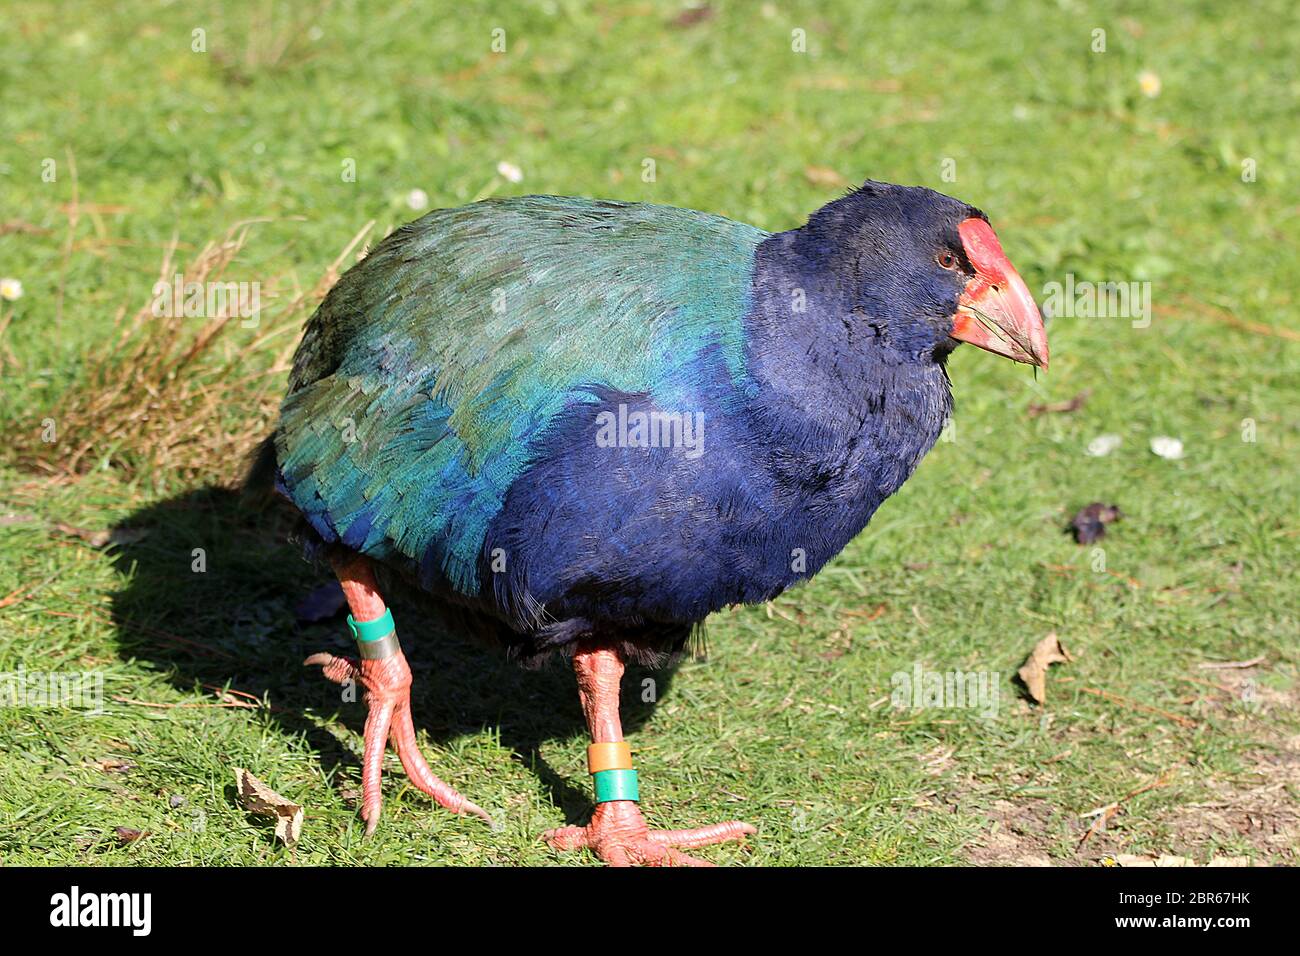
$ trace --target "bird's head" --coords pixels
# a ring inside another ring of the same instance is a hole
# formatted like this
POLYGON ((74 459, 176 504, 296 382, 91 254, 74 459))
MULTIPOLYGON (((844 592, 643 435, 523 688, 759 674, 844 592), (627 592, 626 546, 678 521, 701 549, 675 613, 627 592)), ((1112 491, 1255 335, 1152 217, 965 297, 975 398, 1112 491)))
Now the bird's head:
POLYGON ((1049 361, 1048 345, 1041 315, 1023 280, 1006 256, 983 211, 927 188, 899 186, 868 181, 863 187, 819 209, 799 232, 798 244, 804 257, 816 261, 822 274, 831 276, 838 296, 856 320, 868 324, 884 346, 918 358, 946 356, 959 342, 968 342, 993 353, 1046 369, 1049 361))

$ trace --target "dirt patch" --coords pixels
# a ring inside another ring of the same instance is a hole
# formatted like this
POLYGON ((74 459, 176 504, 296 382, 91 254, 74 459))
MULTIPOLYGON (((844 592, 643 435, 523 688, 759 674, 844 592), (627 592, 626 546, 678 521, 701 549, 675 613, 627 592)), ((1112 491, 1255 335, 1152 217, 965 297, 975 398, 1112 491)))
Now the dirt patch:
POLYGON ((985 812, 990 821, 966 855, 969 863, 980 866, 1050 866, 1097 865, 1133 852, 1134 837, 1142 833, 1137 845, 1160 844, 1151 851, 1185 857, 1195 865, 1205 865, 1208 861, 1241 856, 1258 865, 1300 865, 1300 734, 1284 715, 1300 713, 1300 685, 1282 690, 1262 684, 1259 668, 1197 672, 1195 681, 1202 689, 1197 709, 1236 726, 1226 732, 1251 742, 1244 756, 1245 770, 1230 777, 1209 774, 1179 759, 1167 767, 1177 781, 1196 784, 1196 802, 1180 803, 1148 815, 1135 831, 1121 825, 1113 833, 1103 828, 1078 845, 1090 821, 1070 814, 1045 799, 996 800, 985 812), (1165 835, 1152 840, 1152 829, 1165 835))
POLYGON ((1053 834, 1059 833, 1063 823, 1057 810, 1045 800, 1031 799, 1018 803, 1002 800, 996 800, 987 812, 993 822, 980 839, 980 845, 973 847, 968 854, 969 863, 979 866, 1005 866, 1038 867, 1060 865, 1061 861, 1053 860, 1049 850, 1060 842, 1053 834))
POLYGON ((1246 844, 1257 852, 1260 861, 1281 865, 1293 865, 1300 861, 1300 804, 1294 794, 1300 793, 1300 734, 1278 740, 1273 747, 1252 751, 1248 756, 1251 766, 1244 778, 1234 781, 1211 779, 1204 782, 1213 796, 1208 800, 1174 810, 1166 821, 1176 835, 1174 849, 1195 856, 1205 855, 1204 847, 1215 844, 1246 844))
POLYGON ((1246 753, 1247 771, 1235 779, 1208 778, 1202 782, 1210 793, 1210 798, 1172 811, 1164 821, 1176 834, 1175 850, 1186 850, 1200 856, 1197 850, 1213 844, 1243 844, 1255 850, 1260 862, 1294 866, 1300 858, 1300 735, 1259 718, 1300 712, 1300 686, 1280 690, 1260 684, 1258 668, 1211 672, 1211 679, 1225 694, 1206 703, 1210 708, 1221 711, 1244 703, 1249 707, 1235 718, 1242 721, 1259 721, 1262 731, 1259 745, 1246 753))

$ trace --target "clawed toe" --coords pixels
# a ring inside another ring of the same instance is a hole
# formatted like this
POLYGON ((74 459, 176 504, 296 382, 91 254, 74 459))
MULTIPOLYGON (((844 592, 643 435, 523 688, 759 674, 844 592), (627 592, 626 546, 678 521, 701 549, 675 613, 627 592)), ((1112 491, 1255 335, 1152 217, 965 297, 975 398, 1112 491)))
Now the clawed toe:
POLYGON ((587 827, 570 826, 549 830, 543 834, 543 840, 555 850, 566 851, 588 846, 587 827))
POLYGON ((739 821, 730 821, 698 828, 672 831, 649 831, 649 839, 662 845, 681 848, 694 848, 734 840, 738 841, 757 833, 755 826, 739 821))
POLYGON ((363 685, 368 712, 365 727, 365 744, 362 765, 363 794, 361 815, 366 824, 366 835, 372 835, 378 827, 382 813, 381 771, 385 746, 390 740, 411 783, 442 806, 456 813, 466 813, 479 817, 495 830, 496 823, 487 812, 434 775, 419 748, 411 715, 409 695, 411 676, 404 657, 400 652, 382 659, 353 660, 326 653, 313 654, 303 663, 322 666, 324 677, 339 684, 351 679, 363 685))
POLYGON ((543 834, 543 840, 555 850, 564 851, 585 848, 590 849, 603 861, 612 866, 713 866, 709 862, 692 857, 679 851, 730 841, 738 841, 757 832, 753 826, 739 821, 730 821, 700 828, 669 831, 649 830, 636 805, 631 803, 607 803, 598 805, 591 823, 584 827, 571 826, 554 829, 543 834))

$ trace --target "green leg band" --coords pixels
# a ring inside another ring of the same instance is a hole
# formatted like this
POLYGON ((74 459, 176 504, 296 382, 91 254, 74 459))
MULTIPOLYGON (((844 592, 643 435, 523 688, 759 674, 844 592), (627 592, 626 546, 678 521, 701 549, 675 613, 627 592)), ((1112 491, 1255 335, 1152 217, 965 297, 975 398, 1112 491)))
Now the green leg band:
POLYGON ((348 627, 357 643, 360 656, 364 659, 380 659, 390 657, 400 652, 400 646, 398 642, 391 610, 386 609, 382 616, 372 621, 357 622, 350 613, 347 619, 348 627))
POLYGON ((639 802, 639 791, 637 773, 636 769, 612 769, 599 771, 592 775, 595 793, 595 804, 616 801, 628 801, 639 802))
POLYGON ((363 642, 380 640, 395 631, 395 627, 392 614, 390 609, 386 609, 382 616, 372 621, 357 622, 350 613, 347 618, 347 624, 355 640, 363 642))

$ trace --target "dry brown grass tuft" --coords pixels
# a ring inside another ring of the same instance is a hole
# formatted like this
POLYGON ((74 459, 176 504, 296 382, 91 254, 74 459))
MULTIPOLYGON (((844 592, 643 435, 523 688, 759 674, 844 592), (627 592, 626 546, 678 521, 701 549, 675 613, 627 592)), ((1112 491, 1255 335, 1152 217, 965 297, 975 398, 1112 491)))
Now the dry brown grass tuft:
MULTIPOLYGON (((111 344, 84 355, 81 374, 56 405, 54 442, 29 429, 14 430, 23 436, 13 454, 18 465, 63 478, 98 468, 114 468, 131 475, 154 469, 184 483, 199 480, 230 486, 239 481, 246 456, 274 425, 283 383, 302 324, 339 277, 341 267, 373 227, 373 221, 362 228, 311 289, 303 290, 294 279, 273 278, 259 283, 260 315, 246 328, 236 297, 221 297, 215 314, 200 318, 154 314, 154 295, 128 318, 124 307, 115 319, 118 330, 111 344)), ((160 282, 172 283, 175 273, 205 289, 222 282, 227 268, 239 253, 258 219, 234 224, 221 239, 206 243, 182 269, 174 266, 175 238, 165 252, 159 270, 160 282)))
POLYGON ((284 73, 301 67, 317 57, 311 30, 320 23, 331 4, 327 2, 317 4, 295 3, 279 5, 269 1, 259 7, 236 8, 228 21, 223 10, 217 13, 214 27, 207 38, 211 43, 211 57, 229 83, 248 86, 264 74, 284 73))

